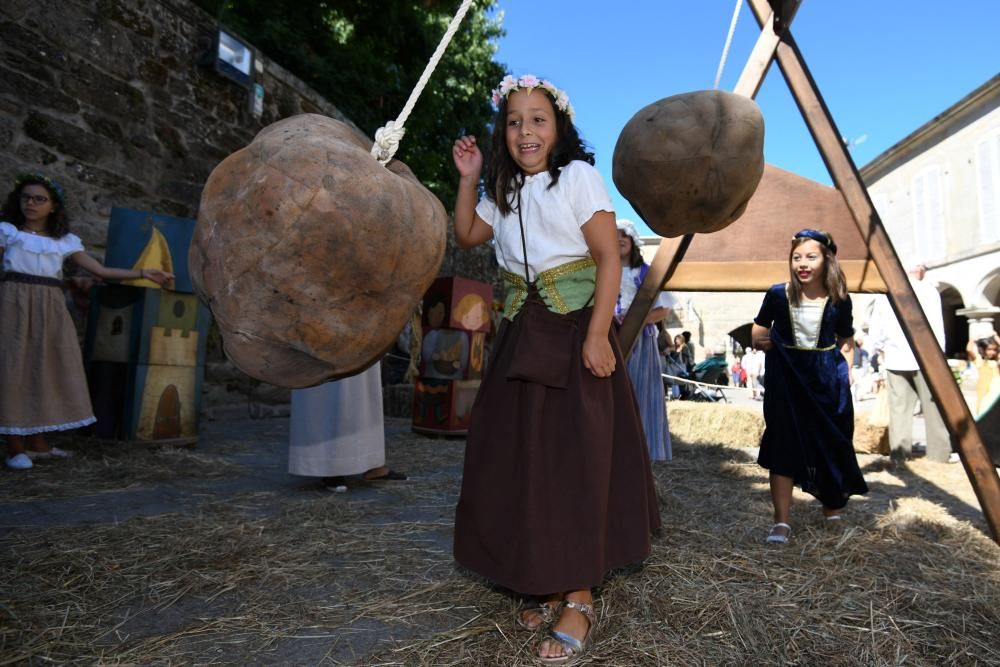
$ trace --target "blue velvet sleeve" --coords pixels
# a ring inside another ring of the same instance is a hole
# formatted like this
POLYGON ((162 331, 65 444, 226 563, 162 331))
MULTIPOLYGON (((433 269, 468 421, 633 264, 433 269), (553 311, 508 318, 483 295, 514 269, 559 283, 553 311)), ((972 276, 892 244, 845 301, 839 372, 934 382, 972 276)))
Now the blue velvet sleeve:
POLYGON ((849 295, 845 300, 838 303, 835 325, 835 332, 838 337, 843 338, 847 338, 853 336, 855 331, 853 325, 853 304, 849 295))
POLYGON ((773 288, 767 291, 758 314, 754 319, 754 323, 760 326, 770 329, 775 318, 776 300, 773 288))

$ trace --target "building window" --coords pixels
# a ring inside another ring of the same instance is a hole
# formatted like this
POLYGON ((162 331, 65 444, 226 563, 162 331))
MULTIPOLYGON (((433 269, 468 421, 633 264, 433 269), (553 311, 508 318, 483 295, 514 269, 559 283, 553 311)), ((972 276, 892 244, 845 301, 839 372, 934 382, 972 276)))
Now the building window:
POLYGON ((982 242, 987 243, 1000 241, 1000 130, 995 130, 976 144, 975 155, 978 189, 979 211, 979 228, 982 242))
POLYGON ((941 168, 937 165, 932 165, 925 168, 917 174, 912 183, 912 194, 914 222, 914 248, 920 261, 926 261, 943 257, 946 251, 944 238, 945 214, 944 188, 941 168))
POLYGON ((894 246, 895 251, 899 256, 908 258, 913 255, 914 240, 907 220, 899 218, 898 212, 894 211, 890 194, 886 192, 875 192, 869 191, 869 195, 881 221, 894 246))

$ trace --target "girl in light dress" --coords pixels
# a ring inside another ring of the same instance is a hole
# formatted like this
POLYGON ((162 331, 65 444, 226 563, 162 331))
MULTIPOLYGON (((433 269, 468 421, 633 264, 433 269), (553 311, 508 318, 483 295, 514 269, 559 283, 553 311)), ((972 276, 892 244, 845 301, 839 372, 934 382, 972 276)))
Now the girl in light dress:
MULTIPOLYGON (((668 292, 660 291, 638 336, 627 362, 627 370, 634 389, 645 434, 650 458, 654 461, 667 461, 673 457, 666 409, 662 367, 657 342, 657 324, 666 318, 675 302, 668 292)), ((615 321, 622 322, 649 268, 643 260, 640 249, 642 241, 633 222, 619 219, 616 223, 622 266, 622 277, 615 312, 615 321)))
POLYGON ((62 263, 68 259, 100 278, 107 280, 147 278, 161 285, 173 278, 173 274, 156 269, 109 269, 85 253, 81 240, 69 231, 65 192, 57 182, 41 174, 20 174, 0 213, 0 261, 4 270, 0 277, 0 433, 7 442, 6 467, 15 470, 27 470, 33 468, 33 459, 65 459, 70 453, 46 443, 45 433, 75 429, 96 422, 91 405, 76 330, 66 306, 62 286, 62 263))

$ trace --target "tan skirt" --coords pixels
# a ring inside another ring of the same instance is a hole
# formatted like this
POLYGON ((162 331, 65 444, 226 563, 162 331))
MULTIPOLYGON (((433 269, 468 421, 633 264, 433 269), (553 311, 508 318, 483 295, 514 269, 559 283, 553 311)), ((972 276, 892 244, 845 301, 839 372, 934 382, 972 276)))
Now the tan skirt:
POLYGON ((62 290, 53 286, 0 280, 0 435, 24 435, 73 429, 95 422, 84 371, 81 352, 74 325, 66 307, 62 290))

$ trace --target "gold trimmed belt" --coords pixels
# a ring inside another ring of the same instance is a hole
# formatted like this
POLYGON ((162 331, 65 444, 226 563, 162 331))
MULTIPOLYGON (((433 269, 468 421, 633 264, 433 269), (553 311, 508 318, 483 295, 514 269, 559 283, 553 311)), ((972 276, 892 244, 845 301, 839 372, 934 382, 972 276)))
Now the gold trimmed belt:
POLYGON ((824 347, 809 347, 786 344, 783 346, 787 349, 791 349, 803 351, 827 351, 836 349, 837 345, 832 345, 824 347))
MULTIPOLYGON (((534 284, 549 310, 563 314, 582 308, 592 299, 596 280, 596 264, 591 257, 583 257, 557 266, 537 274, 534 284)), ((501 270, 506 289, 503 317, 511 320, 520 310, 528 294, 528 284, 524 277, 506 270, 501 270)))

